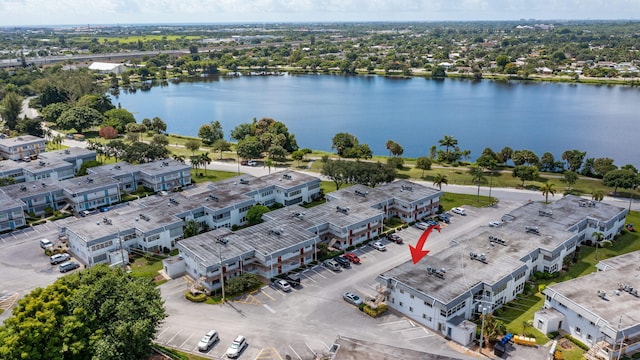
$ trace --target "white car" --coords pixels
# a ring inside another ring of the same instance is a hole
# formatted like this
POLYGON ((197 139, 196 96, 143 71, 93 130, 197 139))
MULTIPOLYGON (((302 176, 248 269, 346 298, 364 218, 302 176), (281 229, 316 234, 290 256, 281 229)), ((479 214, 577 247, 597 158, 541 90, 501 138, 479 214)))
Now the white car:
POLYGON ((275 280, 274 285, 280 289, 285 292, 290 292, 292 289, 290 285, 286 280, 280 279, 276 281, 275 280))
POLYGON ((207 351, 215 342, 219 340, 219 338, 218 334, 216 330, 211 330, 205 334, 198 344, 198 350, 201 351, 207 351))
POLYGON ((50 259, 50 264, 54 265, 70 260, 70 255, 66 253, 59 253, 61 254, 56 254, 51 256, 50 259))
POLYGON ((379 251, 386 251, 386 246, 380 242, 378 241, 374 242, 371 245, 373 248, 379 251))
POLYGON ((456 208, 451 209, 452 212, 459 215, 466 215, 466 210, 464 208, 458 207, 454 207, 456 208))
POLYGON ((419 229, 422 230, 428 229, 429 225, 423 222, 416 222, 414 226, 419 229))
POLYGON ((491 221, 493 222, 489 222, 489 226, 492 227, 498 227, 503 223, 496 221, 491 221))
POLYGON ((349 292, 345 292, 343 295, 343 299, 348 302, 356 306, 359 306, 361 303, 362 305, 362 299, 357 295, 353 293, 349 292))
POLYGON ((238 335, 228 349, 225 355, 229 358, 237 358, 245 348, 246 348, 247 344, 245 337, 241 335, 238 335))

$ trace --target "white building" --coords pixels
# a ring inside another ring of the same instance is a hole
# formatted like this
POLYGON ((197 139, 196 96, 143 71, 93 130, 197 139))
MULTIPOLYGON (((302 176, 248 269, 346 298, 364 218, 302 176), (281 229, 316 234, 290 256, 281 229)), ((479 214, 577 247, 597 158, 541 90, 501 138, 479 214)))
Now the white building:
POLYGON ((22 160, 31 159, 31 157, 36 157, 41 153, 46 152, 46 140, 42 138, 30 135, 21 135, 21 136, 10 138, 4 138, 0 139, 0 157, 11 160, 22 160))
POLYGON ((126 71, 124 64, 116 63, 94 62, 89 66, 90 70, 100 73, 105 74, 116 73, 114 74, 118 75, 126 71))
POLYGON ((566 196, 553 204, 529 203, 504 216, 502 224, 497 227, 483 226, 455 239, 449 248, 435 255, 427 257, 418 264, 407 262, 380 275, 377 279, 387 288, 387 304, 393 308, 442 335, 447 336, 464 345, 470 344, 476 329, 463 321, 477 317, 483 308, 490 312, 513 299, 523 291, 526 281, 534 271, 555 272, 562 268, 564 258, 573 254, 578 243, 592 239, 592 234, 597 231, 602 232, 606 238, 611 238, 623 228, 626 215, 626 209, 582 199, 574 196, 566 196))

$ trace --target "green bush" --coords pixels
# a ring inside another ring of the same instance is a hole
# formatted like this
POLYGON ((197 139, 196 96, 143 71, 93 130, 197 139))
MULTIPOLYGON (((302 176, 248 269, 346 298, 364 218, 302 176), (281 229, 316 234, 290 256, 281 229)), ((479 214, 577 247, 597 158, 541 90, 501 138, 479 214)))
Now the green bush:
POLYGON ((631 357, 633 359, 639 359, 640 357, 640 352, 636 352, 638 353, 634 353, 631 357))
POLYGON ((590 350, 589 346, 588 346, 575 338, 569 335, 564 336, 577 346, 586 351, 590 350))
POLYGON ((185 298, 190 301, 198 303, 206 301, 207 297, 207 295, 203 293, 201 293, 194 295, 188 290, 185 293, 185 298))
POLYGON ((555 331, 548 333, 548 337, 551 339, 554 339, 559 336, 559 332, 555 331))
POLYGON ((387 311, 389 307, 385 304, 380 304, 377 309, 373 309, 368 306, 369 305, 364 305, 363 310, 364 312, 370 316, 375 318, 381 315, 387 311))

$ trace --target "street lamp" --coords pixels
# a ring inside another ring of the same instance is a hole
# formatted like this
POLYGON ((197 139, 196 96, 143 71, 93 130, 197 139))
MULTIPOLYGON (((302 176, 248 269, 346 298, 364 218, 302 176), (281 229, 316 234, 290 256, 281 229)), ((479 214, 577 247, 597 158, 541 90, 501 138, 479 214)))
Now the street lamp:
POLYGON ((481 331, 480 344, 479 348, 479 352, 482 352, 483 343, 484 327, 485 321, 485 317, 487 310, 487 308, 486 307, 482 307, 482 318, 481 331))

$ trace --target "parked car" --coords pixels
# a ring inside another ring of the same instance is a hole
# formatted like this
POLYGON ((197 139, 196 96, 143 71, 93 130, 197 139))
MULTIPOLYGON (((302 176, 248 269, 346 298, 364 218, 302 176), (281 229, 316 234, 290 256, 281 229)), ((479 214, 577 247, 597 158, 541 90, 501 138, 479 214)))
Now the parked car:
POLYGON ((64 263, 63 263, 59 266, 59 270, 61 273, 65 273, 69 271, 71 271, 80 267, 80 264, 74 261, 68 261, 64 263))
POLYGON ((438 221, 437 221, 433 219, 430 219, 426 220, 426 222, 428 225, 429 226, 435 226, 439 225, 438 221))
POLYGON ((294 273, 289 273, 285 278, 285 280, 289 283, 291 287, 300 287, 301 285, 301 278, 300 274, 294 273))
POLYGON ((228 349, 225 355, 229 358, 237 358, 246 347, 247 345, 246 339, 244 336, 240 335, 235 338, 233 342, 228 349))
POLYGON ((335 261, 331 259, 327 260, 326 259, 323 263, 325 267, 329 268, 331 270, 336 271, 340 271, 341 269, 340 265, 335 261))
POLYGON ((87 210, 83 210, 79 212, 79 213, 81 217, 85 217, 91 215, 91 212, 87 210))
POLYGON ((436 216, 438 220, 448 224, 450 223, 450 217, 447 215, 443 213, 436 216))
POLYGON ((336 256, 333 260, 337 262, 338 264, 344 268, 349 268, 351 267, 351 263, 345 258, 341 256, 336 256))
POLYGON ((501 225, 502 223, 498 221, 491 221, 490 223, 489 221, 489 226, 492 227, 497 227, 501 225))
POLYGON ((360 260, 358 256, 353 253, 347 253, 343 255, 344 258, 355 264, 360 264, 360 260))
POLYGON ((349 292, 345 292, 343 295, 343 299, 348 302, 356 306, 359 306, 361 303, 362 305, 362 299, 357 295, 353 293, 349 292))
POLYGON ((414 224, 415 227, 421 230, 424 230, 428 228, 430 226, 427 223, 423 222, 418 222, 414 224))
POLYGON ((55 254, 50 257, 50 264, 54 265, 70 260, 70 255, 66 253, 62 253, 58 254, 55 254))
POLYGON ((53 243, 49 240, 45 238, 41 239, 40 239, 39 243, 41 248, 46 250, 53 247, 53 243))
POLYGON ((456 214, 466 216, 466 210, 464 208, 458 207, 454 207, 451 211, 456 214))
POLYGON ((198 344, 198 350, 201 351, 207 351, 215 342, 219 340, 219 336, 216 330, 211 330, 205 334, 198 344))
POLYGON ((394 233, 390 234, 387 234, 387 239, 392 242, 394 242, 398 244, 403 244, 403 239, 398 235, 394 233))
POLYGON ((98 210, 101 212, 106 212, 110 210, 109 207, 103 207, 98 210))
POLYGON ((285 280, 281 279, 274 281, 274 285, 278 288, 285 292, 290 292, 292 289, 291 285, 285 280))
POLYGON ((379 251, 386 251, 386 246, 380 242, 378 241, 374 242, 371 245, 373 248, 379 251))

